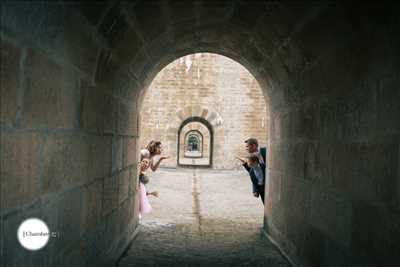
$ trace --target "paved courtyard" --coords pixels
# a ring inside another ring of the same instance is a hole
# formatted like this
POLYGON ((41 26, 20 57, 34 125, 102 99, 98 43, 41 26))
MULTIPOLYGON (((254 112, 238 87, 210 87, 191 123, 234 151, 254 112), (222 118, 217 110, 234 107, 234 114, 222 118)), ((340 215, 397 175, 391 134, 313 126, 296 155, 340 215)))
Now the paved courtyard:
POLYGON ((250 181, 246 171, 221 171, 202 169, 160 169, 155 173, 151 173, 147 191, 156 191, 160 194, 158 198, 150 196, 153 209, 152 213, 143 215, 140 224, 140 231, 120 261, 118 267, 136 266, 274 266, 285 267, 290 265, 280 253, 261 232, 263 217, 263 206, 261 200, 252 196, 250 181))

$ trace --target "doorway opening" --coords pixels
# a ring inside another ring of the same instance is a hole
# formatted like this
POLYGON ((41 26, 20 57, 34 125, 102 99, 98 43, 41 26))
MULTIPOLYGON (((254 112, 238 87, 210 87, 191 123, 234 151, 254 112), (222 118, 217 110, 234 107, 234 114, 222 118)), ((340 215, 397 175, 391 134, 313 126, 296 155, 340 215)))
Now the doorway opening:
POLYGON ((240 240, 243 250, 247 249, 246 244, 254 244, 259 242, 259 231, 264 222, 264 207, 260 197, 256 198, 252 191, 252 184, 248 173, 236 158, 247 156, 245 140, 255 137, 261 147, 266 147, 268 141, 269 111, 262 91, 256 79, 242 65, 227 57, 210 53, 196 53, 179 58, 168 65, 157 74, 143 96, 140 113, 140 148, 144 148, 152 140, 161 142, 163 150, 161 156, 167 157, 156 172, 149 172, 149 183, 145 185, 148 192, 157 191, 159 197, 150 197, 150 202, 153 208, 152 212, 142 217, 141 222, 146 237, 141 242, 146 245, 154 242, 151 238, 165 237, 165 243, 177 244, 174 250, 187 249, 199 253, 209 246, 204 244, 211 242, 222 252, 228 243, 230 248, 237 248, 236 238, 240 240))
POLYGON ((140 116, 140 139, 139 146, 143 148, 152 140, 157 140, 161 142, 168 159, 162 162, 161 167, 171 168, 190 167, 205 167, 218 170, 238 170, 242 168, 235 156, 245 157, 246 153, 244 141, 250 137, 257 138, 260 146, 267 146, 268 141, 269 113, 264 95, 258 83, 252 74, 244 66, 229 58, 218 54, 208 53, 195 53, 176 59, 160 71, 146 90, 141 107, 140 116), (193 132, 188 132, 196 129, 199 133, 193 132))
POLYGON ((212 125, 208 121, 203 118, 199 117, 191 117, 183 121, 178 131, 178 140, 179 140, 177 149, 178 153, 177 159, 178 159, 177 165, 184 167, 212 167, 213 143, 213 132, 212 125))

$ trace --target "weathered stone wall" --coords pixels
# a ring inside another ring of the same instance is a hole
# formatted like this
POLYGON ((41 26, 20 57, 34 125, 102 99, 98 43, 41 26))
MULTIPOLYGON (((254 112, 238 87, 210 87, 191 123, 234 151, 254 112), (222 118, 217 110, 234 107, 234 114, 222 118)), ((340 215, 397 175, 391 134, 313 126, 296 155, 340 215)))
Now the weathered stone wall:
POLYGON ((135 102, 118 98, 108 85, 95 82, 96 62, 103 44, 96 36, 89 22, 70 6, 64 3, 40 2, 1 2, 1 61, 1 137, 0 141, 1 175, 1 245, 0 266, 98 266, 102 262, 115 261, 121 247, 126 245, 137 225, 136 152, 137 123, 130 123, 135 120, 135 102), (59 238, 51 238, 45 249, 35 252, 26 251, 18 242, 16 236, 18 227, 28 217, 36 217, 45 221, 51 231, 60 232, 59 238))
POLYGON ((257 137, 261 146, 266 146, 267 140, 268 119, 267 106, 262 91, 254 77, 242 66, 236 62, 226 57, 208 53, 199 53, 186 56, 176 60, 163 69, 155 78, 145 95, 141 111, 140 133, 141 143, 143 147, 151 140, 160 140, 164 147, 164 153, 171 157, 163 163, 163 166, 177 167, 177 153, 176 148, 178 140, 178 130, 175 136, 166 134, 167 130, 173 127, 176 117, 183 122, 187 117, 179 118, 179 109, 190 109, 193 116, 193 108, 196 106, 208 111, 213 110, 220 119, 213 131, 214 137, 212 167, 218 169, 229 169, 241 167, 235 158, 236 155, 244 156, 244 140, 250 137, 257 137))
MULTIPOLYGON (((1 214, 1 263, 5 266, 30 266, 33 262, 40 266, 95 266, 103 258, 119 257, 119 251, 130 239, 130 231, 136 227, 137 205, 135 198, 138 113, 145 89, 164 66, 180 56, 197 52, 213 52, 228 56, 245 66, 256 78, 269 100, 270 116, 270 141, 269 168, 271 176, 271 194, 266 206, 265 228, 298 266, 392 266, 400 261, 400 162, 399 17, 400 7, 396 2, 367 3, 324 1, 173 1, 39 2, 1 1, 1 8, 1 214), (51 228, 67 234, 58 240, 52 239, 46 249, 33 253, 22 250, 15 237, 16 228, 23 219, 32 216, 44 218, 51 228), (131 184, 127 194, 126 184, 131 184)), ((191 114, 209 121, 213 128, 219 127, 219 112, 211 107, 194 106, 177 110, 178 117, 164 134, 169 138, 176 137, 176 128, 191 114)))
POLYGON ((377 11, 369 6, 358 7, 338 6, 325 10, 302 30, 292 36, 308 60, 308 65, 292 65, 292 72, 297 72, 276 91, 271 96, 271 149, 270 168, 272 193, 266 211, 266 222, 268 231, 287 253, 301 266, 390 266, 399 262, 400 213, 399 190, 399 132, 400 128, 399 51, 399 21, 389 7, 376 5, 377 11), (285 105, 275 105, 274 99, 285 98, 285 105))

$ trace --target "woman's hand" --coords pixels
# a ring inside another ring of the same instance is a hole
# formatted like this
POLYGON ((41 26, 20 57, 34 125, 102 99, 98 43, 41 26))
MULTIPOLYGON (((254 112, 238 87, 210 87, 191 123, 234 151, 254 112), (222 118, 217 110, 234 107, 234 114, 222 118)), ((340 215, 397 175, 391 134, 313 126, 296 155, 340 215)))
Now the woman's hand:
POLYGON ((168 157, 163 156, 159 156, 157 155, 152 157, 150 167, 153 172, 157 170, 162 160, 168 158, 168 157))
POLYGON ((153 192, 148 193, 148 195, 152 195, 156 197, 158 197, 158 195, 159 195, 157 191, 153 191, 153 192))

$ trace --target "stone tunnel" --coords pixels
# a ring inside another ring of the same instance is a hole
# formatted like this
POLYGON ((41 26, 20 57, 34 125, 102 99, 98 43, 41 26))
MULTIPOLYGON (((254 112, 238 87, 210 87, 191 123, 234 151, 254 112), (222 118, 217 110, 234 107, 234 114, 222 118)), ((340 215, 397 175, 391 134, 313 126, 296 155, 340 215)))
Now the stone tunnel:
POLYGON ((139 115, 144 93, 157 73, 175 59, 188 54, 207 52, 226 56, 243 65, 258 80, 269 108, 269 170, 271 182, 271 200, 264 210, 264 229, 294 266, 396 266, 400 260, 400 16, 400 5, 393 2, 278 1, 210 0, 182 1, 111 1, 1 1, 1 148, 1 266, 113 266, 138 232, 137 169, 139 150, 139 115), (36 252, 23 250, 15 236, 22 220, 31 217, 43 218, 50 228, 62 233, 59 240, 36 252))

